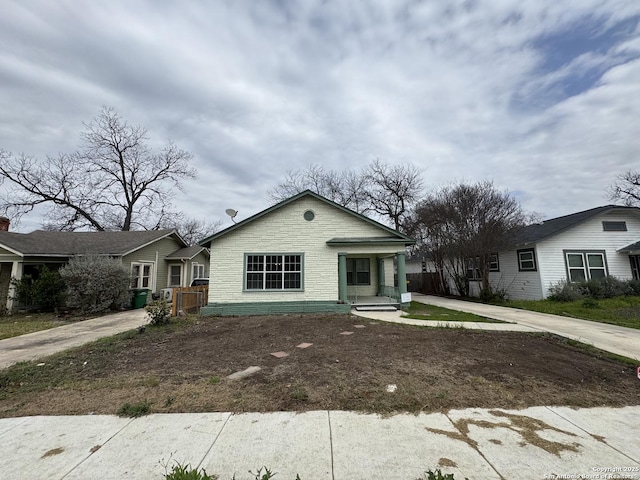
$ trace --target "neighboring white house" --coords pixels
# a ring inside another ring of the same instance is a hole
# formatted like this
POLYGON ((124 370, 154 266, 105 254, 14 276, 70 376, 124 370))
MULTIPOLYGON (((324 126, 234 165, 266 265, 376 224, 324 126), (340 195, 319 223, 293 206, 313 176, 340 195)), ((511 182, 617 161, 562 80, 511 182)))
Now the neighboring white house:
MULTIPOLYGON (((610 275, 622 279, 639 279, 640 251, 640 208, 608 205, 540 222, 526 227, 512 249, 498 253, 489 276, 492 286, 506 290, 510 299, 545 299, 549 294, 549 287, 563 280, 576 281, 601 278, 610 275)), ((473 293, 479 292, 480 281, 473 281, 473 293)), ((475 276, 470 270, 470 276, 475 276)))
POLYGON ((209 303, 201 310, 204 315, 234 315, 318 311, 348 312, 352 304, 376 303, 380 297, 390 297, 392 303, 400 304, 400 294, 406 292, 405 247, 416 242, 410 237, 307 190, 242 221, 203 240, 200 245, 211 248, 209 303), (394 286, 394 262, 397 266, 398 287, 394 286))
MULTIPOLYGON (((489 276, 491 287, 505 291, 509 299, 543 299, 549 296, 549 286, 564 280, 577 281, 600 278, 610 275, 622 279, 640 279, 640 208, 608 205, 528 225, 519 235, 512 248, 495 254, 492 258, 489 276)), ((435 272, 434 263, 416 256, 407 262, 407 273, 435 272)), ((478 296, 481 286, 480 274, 469 261, 470 295, 478 296)), ((455 292, 455 286, 449 277, 450 291, 455 292)))

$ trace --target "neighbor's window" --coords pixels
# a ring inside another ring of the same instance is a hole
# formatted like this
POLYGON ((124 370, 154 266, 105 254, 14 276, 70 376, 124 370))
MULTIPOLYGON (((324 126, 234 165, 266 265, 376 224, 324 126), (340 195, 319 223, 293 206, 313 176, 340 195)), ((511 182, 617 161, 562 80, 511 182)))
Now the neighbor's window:
POLYGON ((480 257, 467 257, 466 260, 467 274, 467 278, 474 281, 477 280, 481 280, 482 276, 481 277, 480 263, 480 257))
POLYGON ((150 288, 151 284, 152 264, 138 263, 131 263, 131 279, 130 288, 150 288))
POLYGON ((605 258, 604 253, 598 252, 565 252, 566 264, 569 278, 571 282, 578 282, 587 280, 604 278, 606 275, 605 258))
POLYGON ((604 221, 602 222, 603 230, 606 231, 627 231, 626 221, 604 221))
POLYGON ((206 278, 205 267, 205 265, 196 263, 195 262, 192 266, 192 280, 198 278, 206 278))
POLYGON ((535 258, 534 249, 517 250, 519 271, 535 271, 537 270, 535 258))
POLYGON ((182 265, 169 265, 169 287, 180 287, 182 284, 181 279, 182 269, 182 265))
POLYGON ((490 255, 489 264, 489 271, 494 272, 498 272, 499 270, 499 258, 498 253, 493 253, 490 255))
POLYGON ((245 290, 302 290, 302 254, 277 254, 273 255, 252 254, 246 255, 245 268, 245 290))
POLYGON ((370 285, 370 258, 347 258, 347 285, 370 285))

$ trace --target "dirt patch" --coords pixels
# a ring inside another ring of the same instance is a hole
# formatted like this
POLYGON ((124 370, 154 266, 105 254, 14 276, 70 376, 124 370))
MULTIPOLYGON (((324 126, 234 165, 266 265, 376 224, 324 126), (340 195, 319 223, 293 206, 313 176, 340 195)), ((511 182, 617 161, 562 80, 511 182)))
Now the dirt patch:
POLYGON ((118 341, 98 342, 45 360, 46 366, 18 365, 0 372, 0 416, 114 413, 126 402, 150 401, 153 412, 263 411, 336 409, 383 413, 433 411, 466 408, 522 408, 538 405, 565 405, 579 407, 640 405, 640 386, 634 367, 581 351, 550 335, 453 329, 433 329, 368 321, 348 315, 286 315, 224 318, 204 318, 163 329, 148 328, 143 334, 133 331, 118 337, 118 341), (260 366, 262 370, 240 381, 229 381, 224 378, 251 366, 260 366), (271 352, 287 352, 289 357, 275 359, 271 352), (302 343, 314 344, 306 349, 295 348, 302 343), (396 385, 395 392, 387 392, 387 385, 396 385), (340 335, 347 330, 353 335, 340 335))

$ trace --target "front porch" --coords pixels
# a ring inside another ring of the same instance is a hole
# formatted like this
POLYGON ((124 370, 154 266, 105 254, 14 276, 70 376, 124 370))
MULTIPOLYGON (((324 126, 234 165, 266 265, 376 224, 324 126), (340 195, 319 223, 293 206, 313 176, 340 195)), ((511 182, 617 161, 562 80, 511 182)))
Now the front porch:
POLYGON ((359 311, 395 311, 401 308, 401 303, 396 298, 385 296, 364 296, 356 298, 349 298, 349 301, 352 308, 359 311))
POLYGON ((339 301, 350 305, 354 308, 397 309, 402 306, 402 294, 407 292, 406 278, 405 257, 404 252, 397 252, 393 254, 364 255, 355 253, 349 254, 341 251, 338 255, 339 290, 339 301), (394 262, 398 274, 394 276, 394 262))

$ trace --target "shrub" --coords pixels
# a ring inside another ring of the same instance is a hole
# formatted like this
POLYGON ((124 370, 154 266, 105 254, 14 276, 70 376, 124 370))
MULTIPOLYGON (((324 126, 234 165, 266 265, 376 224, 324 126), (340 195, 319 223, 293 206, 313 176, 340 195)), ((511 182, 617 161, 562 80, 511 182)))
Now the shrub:
POLYGON ((578 300, 583 297, 583 293, 577 284, 562 280, 558 282, 550 285, 549 290, 550 294, 548 298, 553 301, 564 302, 569 302, 578 300))
POLYGON ((130 302, 129 290, 129 274, 119 260, 106 257, 88 255, 74 257, 70 259, 69 263, 60 269, 60 274, 67 284, 68 288, 68 300, 70 305, 78 308, 83 313, 97 313, 122 308, 130 302))
POLYGON ((595 299, 612 298, 625 295, 629 293, 629 287, 628 282, 624 282, 613 276, 609 276, 599 279, 594 279, 582 282, 578 285, 584 295, 595 299))
POLYGON ((629 295, 640 296, 640 280, 628 280, 626 283, 627 294, 629 295))
POLYGON ((493 288, 490 286, 485 289, 481 289, 479 294, 479 298, 483 303, 504 304, 507 299, 507 293, 505 289, 497 288, 493 288))
POLYGON ((12 279, 12 284, 15 290, 14 298, 24 307, 36 307, 46 311, 57 311, 61 307, 65 305, 67 288, 66 283, 58 271, 52 270, 44 266, 39 271, 35 279, 30 275, 26 275, 20 279, 12 279))
POLYGON ((167 303, 164 299, 159 299, 148 304, 144 307, 150 319, 150 325, 161 325, 169 323, 171 316, 171 305, 167 303))

